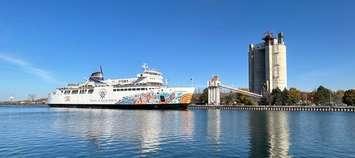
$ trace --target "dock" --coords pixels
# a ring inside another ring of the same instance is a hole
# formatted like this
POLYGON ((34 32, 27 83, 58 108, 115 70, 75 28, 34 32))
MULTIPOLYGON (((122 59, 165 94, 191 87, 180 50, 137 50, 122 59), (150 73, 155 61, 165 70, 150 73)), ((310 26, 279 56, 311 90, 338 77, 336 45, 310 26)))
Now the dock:
POLYGON ((270 106, 260 105, 256 106, 246 105, 190 105, 189 104, 188 109, 195 110, 207 110, 211 109, 228 110, 252 111, 304 111, 323 112, 355 112, 355 107, 347 106, 296 106, 270 106))

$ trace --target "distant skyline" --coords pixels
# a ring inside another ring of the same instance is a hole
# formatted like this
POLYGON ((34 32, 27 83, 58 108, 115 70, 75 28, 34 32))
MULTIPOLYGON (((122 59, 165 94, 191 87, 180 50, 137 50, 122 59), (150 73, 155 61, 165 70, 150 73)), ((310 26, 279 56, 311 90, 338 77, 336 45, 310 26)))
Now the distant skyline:
POLYGON ((264 32, 284 32, 287 49, 288 79, 288 87, 294 87, 307 91, 313 90, 321 85, 334 90, 355 88, 355 46, 354 42, 355 32, 355 14, 353 8, 355 1, 346 0, 310 1, 305 0, 293 1, 262 1, 246 0, 240 1, 218 0, 193 0, 165 1, 161 0, 141 1, 96 1, 74 0, 48 1, 34 0, 30 1, 20 0, 2 0, 0 4, 0 71, 2 75, 0 85, 0 100, 5 100, 12 96, 19 98, 26 98, 28 94, 34 94, 43 97, 55 88, 63 86, 69 83, 82 81, 88 77, 92 71, 97 71, 102 64, 106 78, 118 78, 133 77, 141 71, 141 65, 146 62, 150 67, 159 69, 164 73, 170 85, 181 85, 190 86, 192 77, 195 87, 205 87, 208 80, 215 74, 219 75, 222 82, 238 87, 248 88, 248 44, 260 42, 264 32))

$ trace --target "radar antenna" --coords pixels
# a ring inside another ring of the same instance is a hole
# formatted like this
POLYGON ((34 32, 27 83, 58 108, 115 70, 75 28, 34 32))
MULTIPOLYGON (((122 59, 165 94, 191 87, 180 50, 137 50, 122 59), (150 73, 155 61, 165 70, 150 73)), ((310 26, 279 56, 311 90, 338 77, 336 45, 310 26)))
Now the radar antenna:
POLYGON ((143 69, 146 70, 148 69, 148 66, 145 62, 142 66, 143 69))

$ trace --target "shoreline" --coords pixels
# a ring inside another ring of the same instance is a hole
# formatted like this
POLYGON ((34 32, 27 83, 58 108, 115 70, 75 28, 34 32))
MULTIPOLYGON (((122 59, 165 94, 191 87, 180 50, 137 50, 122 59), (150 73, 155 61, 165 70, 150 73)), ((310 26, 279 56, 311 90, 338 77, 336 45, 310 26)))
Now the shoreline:
MULTIPOLYGON (((192 105, 188 105, 187 109, 190 110, 229 110, 250 111, 299 111, 318 112, 355 112, 355 106, 273 106, 257 105, 251 106, 253 105, 200 105, 190 104, 192 105)), ((49 107, 49 105, 45 104, 0 104, 0 106, 7 107, 13 107, 17 106, 28 107, 36 107, 40 106, 45 107, 43 106, 49 107)))
POLYGON ((6 104, 0 103, 0 106, 48 106, 48 104, 6 104))
POLYGON ((195 110, 207 110, 212 109, 227 110, 231 110, 252 111, 296 111, 325 112, 355 112, 355 107, 351 106, 263 106, 257 105, 259 106, 241 105, 190 105, 189 104, 188 109, 195 110))

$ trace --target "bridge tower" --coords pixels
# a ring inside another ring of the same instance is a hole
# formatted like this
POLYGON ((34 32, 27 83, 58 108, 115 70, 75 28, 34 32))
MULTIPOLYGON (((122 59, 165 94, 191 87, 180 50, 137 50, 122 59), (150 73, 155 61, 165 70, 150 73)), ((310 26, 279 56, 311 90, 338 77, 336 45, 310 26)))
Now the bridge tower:
POLYGON ((220 105, 220 90, 221 88, 228 89, 239 94, 240 94, 254 98, 258 100, 258 99, 262 98, 262 95, 254 93, 244 90, 237 88, 232 87, 225 84, 220 81, 219 77, 215 75, 216 76, 213 76, 211 80, 208 81, 208 105, 220 105))
POLYGON ((220 105, 220 81, 218 76, 213 76, 211 80, 209 81, 208 82, 208 104, 211 105, 220 105))

